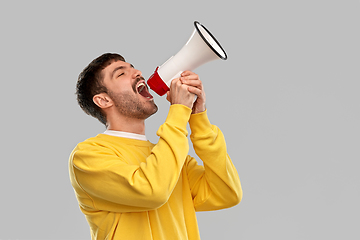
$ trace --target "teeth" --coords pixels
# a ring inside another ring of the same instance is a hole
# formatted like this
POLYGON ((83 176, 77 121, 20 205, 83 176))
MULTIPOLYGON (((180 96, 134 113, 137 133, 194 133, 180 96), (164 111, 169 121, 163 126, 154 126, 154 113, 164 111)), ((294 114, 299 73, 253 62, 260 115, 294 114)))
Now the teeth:
POLYGON ((140 83, 138 86, 138 91, 139 93, 144 89, 146 85, 144 83, 140 83))

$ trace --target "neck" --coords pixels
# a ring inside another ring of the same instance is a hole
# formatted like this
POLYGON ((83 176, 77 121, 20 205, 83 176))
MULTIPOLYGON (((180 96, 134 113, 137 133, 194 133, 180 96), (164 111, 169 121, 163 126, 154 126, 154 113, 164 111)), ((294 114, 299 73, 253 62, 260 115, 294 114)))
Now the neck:
POLYGON ((142 119, 138 119, 122 117, 119 117, 115 118, 109 118, 107 124, 108 122, 108 126, 107 129, 109 130, 120 131, 138 134, 145 135, 145 121, 142 119))

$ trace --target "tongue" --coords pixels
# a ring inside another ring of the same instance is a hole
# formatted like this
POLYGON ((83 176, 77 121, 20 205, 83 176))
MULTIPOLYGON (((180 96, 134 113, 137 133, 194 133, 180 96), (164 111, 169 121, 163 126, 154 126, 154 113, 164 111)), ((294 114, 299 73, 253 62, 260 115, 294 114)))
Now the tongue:
POLYGON ((146 87, 144 87, 142 91, 138 93, 141 95, 146 98, 153 98, 153 97, 148 91, 146 87))

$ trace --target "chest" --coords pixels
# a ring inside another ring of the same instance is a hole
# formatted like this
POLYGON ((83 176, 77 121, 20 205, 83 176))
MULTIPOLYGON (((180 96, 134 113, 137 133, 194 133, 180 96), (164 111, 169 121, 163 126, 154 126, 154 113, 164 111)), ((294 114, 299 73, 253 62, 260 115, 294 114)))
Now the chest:
POLYGON ((113 149, 115 154, 121 159, 127 163, 127 164, 138 165, 141 163, 146 162, 147 157, 151 154, 152 147, 148 146, 142 146, 124 145, 120 146, 122 147, 117 146, 117 147, 113 149))

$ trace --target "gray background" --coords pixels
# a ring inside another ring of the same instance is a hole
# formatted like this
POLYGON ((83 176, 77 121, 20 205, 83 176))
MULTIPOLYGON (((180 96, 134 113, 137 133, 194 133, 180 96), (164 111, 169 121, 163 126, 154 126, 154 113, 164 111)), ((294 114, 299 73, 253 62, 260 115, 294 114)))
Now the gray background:
MULTIPOLYGON (((208 113, 212 122, 221 128, 227 139, 228 149, 241 178, 244 194, 241 204, 231 209, 198 214, 200 230, 203 239, 359 239, 360 211, 359 147, 360 139, 359 58, 360 0, 308 0, 206 1, 0 1, 1 42, 0 46, 1 86, 1 153, 0 186, 1 192, 0 239, 90 239, 89 227, 77 204, 68 176, 68 156, 76 144, 103 131, 104 127, 96 120, 84 114, 77 105, 74 93, 78 74, 91 60, 105 52, 118 52, 142 71, 145 78, 149 77, 156 67, 178 52, 193 32, 193 21, 198 20, 214 34, 229 55, 228 61, 217 60, 196 69, 204 83, 208 99, 208 113)), ((147 136, 153 142, 157 142, 156 130, 165 120, 169 105, 165 99, 155 96, 160 111, 147 121, 147 136)))

